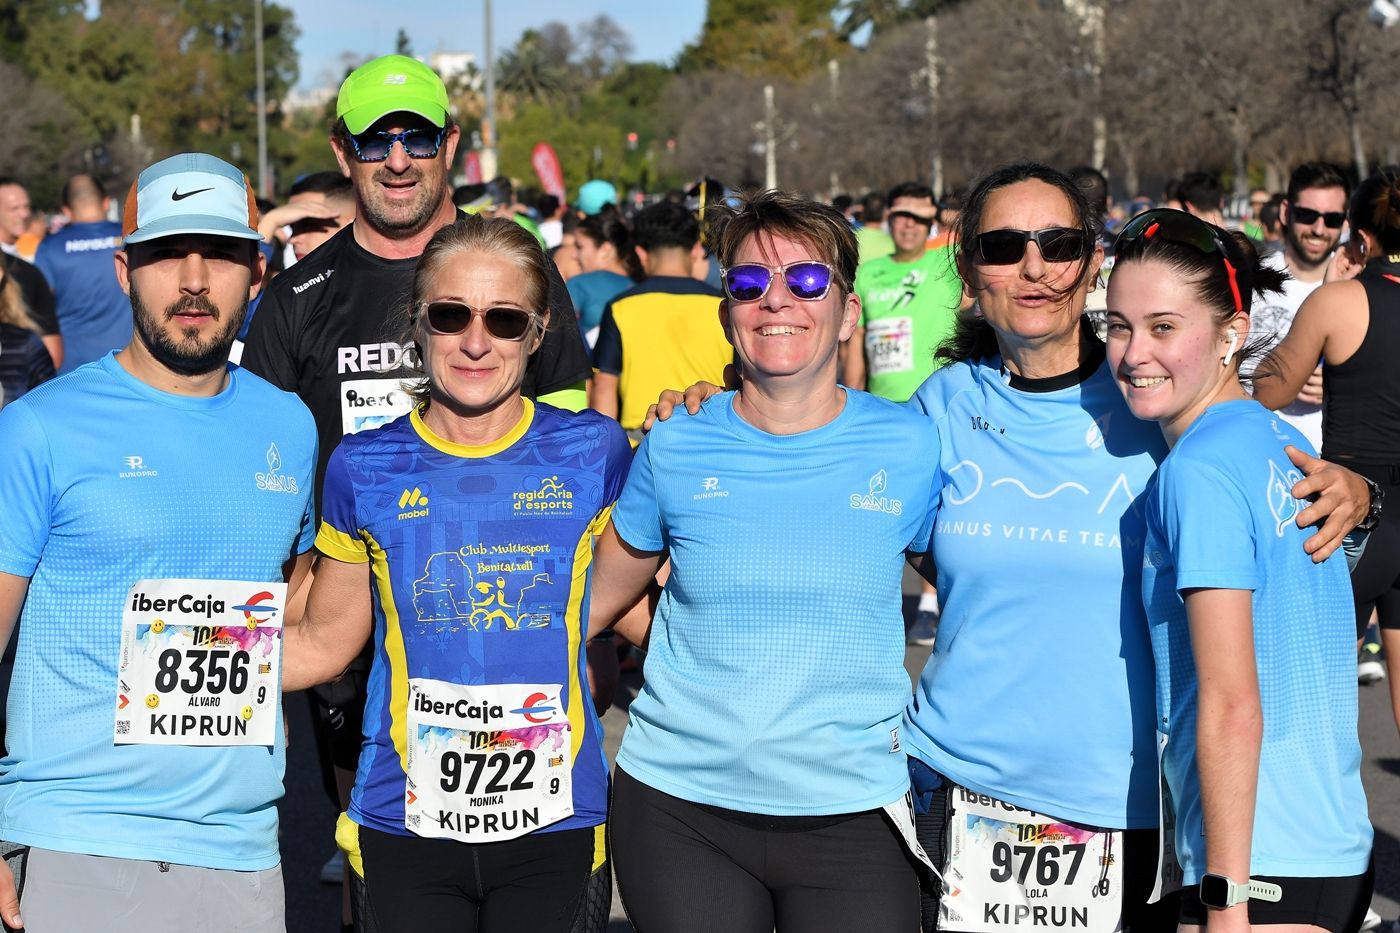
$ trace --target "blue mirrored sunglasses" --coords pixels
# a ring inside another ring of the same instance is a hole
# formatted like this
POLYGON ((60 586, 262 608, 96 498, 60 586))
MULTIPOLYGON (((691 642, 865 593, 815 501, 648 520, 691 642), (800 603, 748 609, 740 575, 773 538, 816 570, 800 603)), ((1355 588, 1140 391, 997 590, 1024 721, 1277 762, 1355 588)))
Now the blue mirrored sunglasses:
POLYGON ((738 264, 722 271, 722 282, 725 293, 732 300, 742 302, 756 301, 764 296, 776 276, 781 275, 788 290, 795 298, 808 301, 820 300, 826 295, 831 285, 833 276, 831 265, 815 261, 800 261, 775 269, 756 263, 738 264))
POLYGON ((389 156, 395 142, 400 142, 409 157, 420 159, 432 158, 437 155, 446 133, 446 128, 413 128, 397 133, 390 133, 379 131, 350 136, 351 145, 358 161, 368 163, 385 161, 389 156))

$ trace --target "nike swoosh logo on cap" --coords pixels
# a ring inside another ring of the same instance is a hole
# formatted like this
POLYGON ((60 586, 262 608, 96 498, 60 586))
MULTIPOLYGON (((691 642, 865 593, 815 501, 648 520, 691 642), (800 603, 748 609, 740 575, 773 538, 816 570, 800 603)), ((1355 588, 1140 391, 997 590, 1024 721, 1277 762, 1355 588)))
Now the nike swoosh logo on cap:
POLYGON ((197 189, 182 193, 177 190, 172 193, 171 198, 172 201, 180 201, 196 194, 212 190, 212 187, 207 187, 203 189, 197 189))

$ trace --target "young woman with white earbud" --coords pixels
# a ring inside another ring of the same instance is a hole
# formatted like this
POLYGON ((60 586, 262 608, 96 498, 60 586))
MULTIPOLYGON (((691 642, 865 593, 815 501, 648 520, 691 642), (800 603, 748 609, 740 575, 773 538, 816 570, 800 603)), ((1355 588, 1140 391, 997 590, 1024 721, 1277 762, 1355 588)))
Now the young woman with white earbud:
POLYGON ((1305 557, 1295 515, 1307 505, 1290 492, 1298 474, 1283 448, 1310 449, 1302 434, 1248 395, 1238 373, 1254 346, 1249 340, 1251 298, 1282 286, 1284 273, 1262 266, 1249 241, 1182 212, 1156 209, 1133 219, 1121 233, 1107 301, 1108 360, 1130 410, 1139 418, 1158 422, 1170 451, 1140 498, 1147 524, 1141 584, 1156 666, 1158 749, 1175 820, 1174 843, 1183 872, 1182 928, 1210 925, 1212 933, 1270 925, 1304 925, 1344 933, 1358 929, 1373 888, 1372 833, 1361 783, 1351 596, 1345 560, 1337 554, 1318 564, 1305 557))

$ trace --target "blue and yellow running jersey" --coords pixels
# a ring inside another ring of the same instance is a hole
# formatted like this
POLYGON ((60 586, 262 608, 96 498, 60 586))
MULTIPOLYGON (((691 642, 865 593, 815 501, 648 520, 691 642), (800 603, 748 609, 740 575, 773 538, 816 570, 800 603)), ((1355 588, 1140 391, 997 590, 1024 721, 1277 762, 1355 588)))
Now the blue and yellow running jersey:
POLYGON ((632 455, 618 424, 592 412, 575 414, 525 400, 524 415, 507 435, 492 445, 468 448, 435 435, 416 411, 380 428, 345 437, 330 459, 323 491, 323 520, 316 546, 331 559, 369 564, 375 624, 373 661, 364 720, 364 742, 349 811, 355 823, 385 832, 454 838, 471 842, 510 838, 537 829, 548 831, 598 826, 606 817, 607 767, 585 674, 586 583, 592 545, 624 483, 632 455))

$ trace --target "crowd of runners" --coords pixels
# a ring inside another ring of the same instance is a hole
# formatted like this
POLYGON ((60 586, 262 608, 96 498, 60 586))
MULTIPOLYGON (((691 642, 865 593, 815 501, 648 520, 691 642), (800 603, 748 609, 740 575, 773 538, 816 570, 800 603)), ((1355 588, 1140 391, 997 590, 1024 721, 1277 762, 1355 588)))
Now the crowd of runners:
POLYGON ((1245 216, 1226 222, 1224 189, 1210 173, 1184 175, 1160 198, 1113 205, 1102 173, 1023 162, 993 167, 958 194, 912 182, 831 203, 701 179, 689 190, 633 199, 602 179, 526 202, 511 182, 452 186, 462 137, 438 74, 398 54, 361 65, 341 85, 324 170, 297 180, 281 204, 259 204, 243 172, 209 153, 181 153, 146 167, 120 200, 89 174, 64 184, 60 218, 36 213, 18 179, 0 179, 0 624, 10 673, 0 785, 0 918, 8 930, 284 931, 276 803, 286 780, 319 780, 341 814, 324 877, 344 883, 344 930, 601 932, 614 890, 640 933, 1078 929, 1096 932, 1268 926, 1350 933, 1380 925, 1357 725, 1357 688, 1400 654, 1400 327, 1400 170, 1357 179, 1325 161, 1297 166, 1284 193, 1255 192, 1245 216), (321 774, 286 776, 283 691, 306 690, 321 774), (601 719, 627 666, 643 673, 616 761, 604 755, 601 719), (905 567, 924 579, 911 619, 902 612, 905 567), (911 692, 905 646, 932 646, 911 692))

